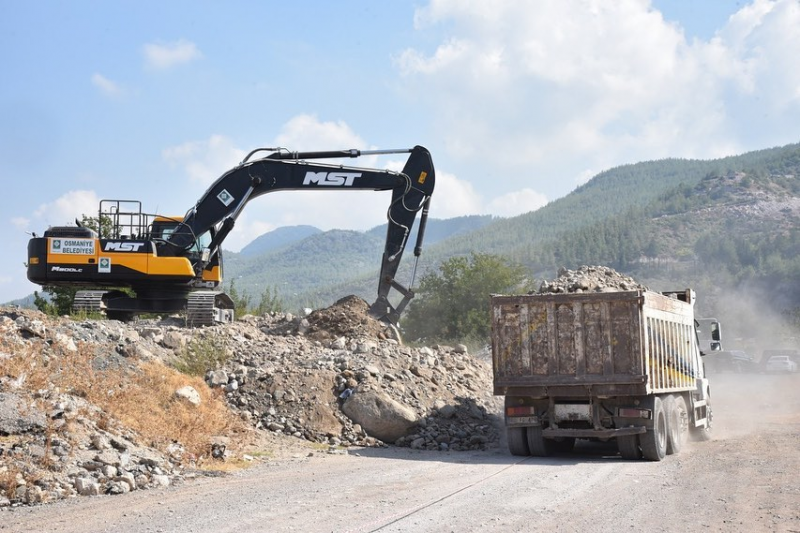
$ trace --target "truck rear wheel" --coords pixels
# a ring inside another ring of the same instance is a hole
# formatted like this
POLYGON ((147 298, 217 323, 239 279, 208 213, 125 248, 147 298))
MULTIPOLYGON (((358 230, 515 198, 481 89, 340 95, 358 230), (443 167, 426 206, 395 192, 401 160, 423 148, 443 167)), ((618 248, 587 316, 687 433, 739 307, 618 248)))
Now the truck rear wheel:
POLYGON ((531 455, 541 457, 551 456, 553 450, 553 442, 543 437, 543 430, 542 426, 529 426, 527 429, 527 443, 531 455))
POLYGON ((685 399, 681 396, 671 396, 667 398, 665 409, 667 414, 668 437, 666 453, 669 455, 680 453, 688 432, 688 416, 685 399))
POLYGON ((530 456, 526 433, 526 428, 522 427, 512 427, 507 429, 507 438, 509 451, 512 455, 519 456, 530 456))
POLYGON ((662 461, 666 455, 668 435, 668 429, 667 418, 662 400, 655 396, 652 409, 653 417, 653 428, 640 435, 640 443, 643 457, 652 461, 662 461))

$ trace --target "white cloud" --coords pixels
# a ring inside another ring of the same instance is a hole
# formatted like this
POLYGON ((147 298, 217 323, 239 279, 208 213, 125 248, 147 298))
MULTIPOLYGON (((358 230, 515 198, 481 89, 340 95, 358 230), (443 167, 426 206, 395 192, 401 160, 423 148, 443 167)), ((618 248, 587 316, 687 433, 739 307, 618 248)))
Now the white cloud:
POLYGON ((486 210, 491 214, 503 217, 511 217, 536 210, 542 207, 548 203, 546 196, 529 188, 525 188, 521 190, 508 193, 492 199, 487 206, 486 210))
POLYGON ((91 83, 101 91, 105 95, 113 97, 117 97, 123 94, 123 90, 121 86, 115 82, 98 73, 94 73, 91 78, 91 83))
POLYGON ((213 135, 206 141, 190 141, 177 146, 167 148, 162 151, 162 157, 173 166, 182 167, 191 181, 206 186, 211 184, 225 172, 239 163, 246 155, 246 151, 235 147, 230 139, 220 135, 213 135))
MULTIPOLYGON (((443 146, 460 166, 457 174, 504 175, 505 184, 518 189, 531 184, 552 198, 567 194, 585 168, 609 168, 621 164, 667 157, 711 158, 796 141, 796 125, 800 107, 800 71, 795 64, 800 51, 800 4, 795 0, 756 0, 736 13, 712 40, 687 42, 680 26, 666 22, 647 0, 593 1, 586 2, 490 0, 478 2, 432 0, 416 11, 415 24, 430 39, 440 33, 439 42, 429 49, 409 48, 397 56, 397 68, 406 81, 405 90, 428 109, 443 146)), ((481 194, 491 196, 491 182, 474 183, 481 194)))
POLYGON ((96 216, 99 206, 100 200, 95 192, 91 190, 76 190, 67 192, 52 202, 42 204, 35 210, 34 215, 36 219, 41 220, 50 225, 74 225, 76 217, 79 220, 83 215, 92 216, 96 216))
POLYGON ((366 142, 360 137, 343 121, 333 121, 322 122, 315 115, 301 114, 290 119, 283 127, 281 132, 275 139, 276 145, 294 151, 313 151, 347 149, 353 148, 358 149, 363 149, 367 147, 366 142))
POLYGON ((718 42, 727 49, 732 58, 740 88, 750 96, 763 98, 772 112, 781 113, 788 107, 796 111, 800 104, 800 71, 797 67, 796 59, 800 53, 800 3, 795 1, 756 0, 731 17, 728 25, 718 35, 718 42))
POLYGON ((147 67, 159 70, 164 70, 180 64, 187 63, 202 58, 202 54, 195 44, 186 40, 182 39, 172 43, 146 44, 143 48, 147 67))
POLYGON ((458 179, 455 175, 440 171, 436 172, 436 181, 430 207, 430 216, 437 218, 449 218, 466 215, 480 214, 484 212, 480 195, 476 193, 471 183, 458 179))

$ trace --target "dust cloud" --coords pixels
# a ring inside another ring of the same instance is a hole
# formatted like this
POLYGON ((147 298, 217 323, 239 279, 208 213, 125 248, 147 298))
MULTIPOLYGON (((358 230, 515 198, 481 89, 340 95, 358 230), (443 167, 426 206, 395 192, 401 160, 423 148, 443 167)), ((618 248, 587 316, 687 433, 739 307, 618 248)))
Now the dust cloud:
POLYGON ((800 349, 800 333, 789 323, 782 307, 761 291, 738 288, 736 289, 721 289, 714 299, 713 311, 709 311, 721 322, 723 336, 722 341, 723 350, 743 350, 758 362, 762 362, 765 351, 779 349, 800 349))
POLYGON ((742 351, 753 358, 753 365, 743 368, 737 373, 727 368, 723 371, 714 358, 726 355, 713 352, 703 357, 710 382, 713 414, 713 439, 735 438, 762 432, 777 424, 800 424, 800 373, 779 375, 765 373, 765 364, 771 350, 800 350, 800 339, 796 330, 781 311, 790 303, 786 301, 779 302, 761 289, 739 287, 734 289, 719 288, 714 297, 712 314, 721 322, 723 353, 733 350, 742 351))
POLYGON ((779 375, 758 373, 725 373, 709 375, 713 417, 712 435, 714 439, 734 438, 758 433, 776 425, 800 424, 800 373, 779 375))

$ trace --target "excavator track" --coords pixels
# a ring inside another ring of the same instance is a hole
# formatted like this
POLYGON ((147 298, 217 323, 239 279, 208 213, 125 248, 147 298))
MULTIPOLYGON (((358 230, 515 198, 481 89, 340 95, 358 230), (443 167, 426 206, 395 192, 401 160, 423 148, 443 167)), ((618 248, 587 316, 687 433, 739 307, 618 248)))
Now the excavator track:
POLYGON ((74 298, 72 307, 74 312, 97 313, 102 312, 102 298, 106 291, 100 290, 85 290, 81 291, 77 291, 74 298))
POLYGON ((204 326, 209 326, 219 323, 227 323, 233 321, 233 309, 222 309, 217 307, 218 301, 221 293, 210 291, 196 291, 189 294, 187 301, 186 316, 187 326, 193 327, 204 326))

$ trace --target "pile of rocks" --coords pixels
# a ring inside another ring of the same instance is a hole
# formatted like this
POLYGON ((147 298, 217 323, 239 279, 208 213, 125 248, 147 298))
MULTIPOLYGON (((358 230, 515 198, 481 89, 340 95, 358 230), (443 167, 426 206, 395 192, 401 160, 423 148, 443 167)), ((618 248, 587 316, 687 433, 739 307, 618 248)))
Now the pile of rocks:
POLYGON ((649 290, 646 286, 640 284, 630 277, 623 275, 608 267, 600 266, 582 266, 574 271, 563 268, 559 270, 557 279, 543 282, 538 291, 540 294, 567 293, 610 292, 640 290, 649 290))
MULTIPOLYGON (((61 390, 51 383, 37 384, 28 383, 29 376, 23 373, 13 378, 8 375, 0 375, 0 507, 22 503, 39 503, 77 495, 120 494, 134 490, 167 486, 185 478, 178 444, 165 453, 138 442, 137 435, 107 419, 102 411, 74 392, 61 390)), ((62 354, 78 352, 78 346, 87 343, 99 354, 106 355, 96 359, 98 368, 115 368, 122 372, 130 365, 124 354, 136 351, 134 346, 140 343, 142 352, 154 356, 145 348, 149 343, 141 339, 135 330, 112 321, 86 321, 81 323, 47 317, 38 312, 1 308, 0 313, 0 368, 13 364, 13 359, 40 355, 43 362, 57 369, 62 354)), ((153 351, 158 352, 160 348, 153 343, 153 351)))
POLYGON ((290 316, 249 317, 213 333, 234 354, 224 367, 206 375, 209 386, 224 388, 230 405, 246 420, 256 427, 326 444, 368 446, 390 444, 421 449, 456 450, 485 449, 499 443, 497 399, 492 396, 492 372, 489 358, 469 354, 465 345, 421 347, 403 346, 389 336, 385 326, 368 315, 366 302, 350 296, 327 308, 302 319, 290 316))
MULTIPOLYGON (((223 352, 225 362, 205 375, 208 386, 222 391, 229 405, 255 431, 286 441, 323 443, 327 447, 400 445, 420 449, 454 451, 497 447, 502 420, 497 416, 499 399, 492 396, 490 358, 468 353, 465 346, 408 347, 394 341, 384 325, 368 316, 366 302, 349 298, 305 318, 283 313, 260 317, 248 316, 231 324, 198 329, 185 328, 180 319, 142 320, 127 324, 106 320, 73 321, 15 308, 0 308, 0 364, 38 350, 48 364, 58 365, 61 354, 90 349, 97 368, 128 373, 144 361, 177 362, 196 346, 210 345, 223 352)), ((74 391, 60 390, 51 384, 33 386, 22 377, 0 376, 0 506, 41 502, 82 494, 114 494, 171 484, 197 474, 185 460, 180 443, 165 451, 146 446, 134 433, 106 416, 74 391)))

